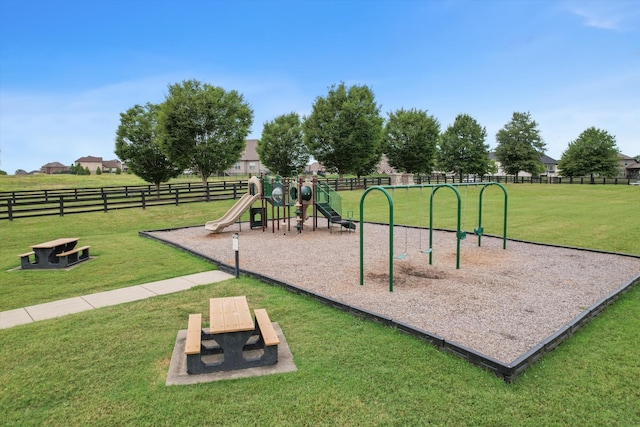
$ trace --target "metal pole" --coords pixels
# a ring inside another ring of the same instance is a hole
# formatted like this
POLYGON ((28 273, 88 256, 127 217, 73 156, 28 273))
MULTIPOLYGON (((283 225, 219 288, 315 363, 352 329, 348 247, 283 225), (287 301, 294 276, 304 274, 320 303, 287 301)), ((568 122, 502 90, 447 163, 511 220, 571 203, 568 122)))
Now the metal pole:
POLYGON ((233 249, 235 253, 235 277, 238 278, 239 276, 239 244, 238 233, 234 233, 232 237, 233 238, 232 245, 233 249))

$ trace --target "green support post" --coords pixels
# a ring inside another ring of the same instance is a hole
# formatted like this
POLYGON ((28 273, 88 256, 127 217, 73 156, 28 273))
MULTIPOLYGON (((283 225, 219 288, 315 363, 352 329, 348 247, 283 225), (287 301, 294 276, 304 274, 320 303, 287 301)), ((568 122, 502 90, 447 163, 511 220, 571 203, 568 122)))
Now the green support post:
POLYGON ((364 201, 368 193, 375 190, 380 191, 386 196, 389 203, 389 288, 390 292, 393 292, 393 233, 394 226, 393 217, 393 201, 389 193, 381 186, 374 186, 376 187, 371 187, 365 191, 361 197, 360 206, 360 281, 360 285, 364 285, 364 250, 363 246, 364 230, 364 201))

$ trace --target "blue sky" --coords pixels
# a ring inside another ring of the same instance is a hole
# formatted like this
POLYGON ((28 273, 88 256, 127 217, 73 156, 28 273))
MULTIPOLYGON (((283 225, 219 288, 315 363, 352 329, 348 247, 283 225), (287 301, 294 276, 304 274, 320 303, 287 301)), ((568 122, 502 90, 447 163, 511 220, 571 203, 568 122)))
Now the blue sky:
POLYGON ((123 0, 0 0, 0 168, 11 174, 18 169, 32 171, 53 160, 69 165, 80 157, 89 155, 112 159, 120 114, 136 104, 163 102, 168 85, 190 79, 241 92, 255 114, 250 138, 260 138, 264 122, 291 112, 308 115, 316 97, 326 95, 331 84, 366 85, 372 89, 383 115, 401 108, 427 110, 446 129, 460 112, 469 114, 487 129, 487 143, 494 149, 496 132, 510 120, 513 112, 530 112, 547 144, 547 154, 558 160, 568 144, 591 125, 615 135, 619 149, 626 155, 640 155, 640 0, 577 1, 463 0, 440 1, 380 0, 267 1, 123 0))

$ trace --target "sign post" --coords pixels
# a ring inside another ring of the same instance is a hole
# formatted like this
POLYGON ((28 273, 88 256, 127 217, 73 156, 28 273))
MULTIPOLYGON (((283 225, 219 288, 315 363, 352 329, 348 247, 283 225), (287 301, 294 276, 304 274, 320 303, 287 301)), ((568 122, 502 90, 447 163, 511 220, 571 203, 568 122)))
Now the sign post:
POLYGON ((237 279, 239 276, 239 238, 238 233, 234 233, 232 237, 233 237, 233 244, 232 246, 235 253, 235 275, 237 279))

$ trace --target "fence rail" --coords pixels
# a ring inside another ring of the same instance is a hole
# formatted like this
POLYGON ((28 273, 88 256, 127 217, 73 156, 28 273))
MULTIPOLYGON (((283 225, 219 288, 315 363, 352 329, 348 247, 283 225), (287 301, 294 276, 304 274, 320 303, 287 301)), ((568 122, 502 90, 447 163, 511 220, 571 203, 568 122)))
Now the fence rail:
MULTIPOLYGON (((0 192, 0 220, 56 215, 64 215, 121 209, 144 208, 154 206, 236 199, 249 189, 246 181, 236 181, 211 182, 206 185, 197 183, 162 184, 158 191, 154 185, 35 190, 0 192)), ((594 178, 530 177, 500 176, 467 178, 460 181, 459 177, 433 176, 422 176, 418 175, 414 177, 415 184, 428 184, 490 181, 503 183, 582 184, 631 185, 635 180, 625 178, 594 178)), ((390 185, 390 177, 371 177, 336 179, 318 179, 336 191, 358 190, 377 185, 390 185)))
POLYGON ((158 190, 155 186, 135 186, 67 189, 51 190, 0 192, 0 220, 10 220, 21 218, 82 213, 120 209, 143 208, 164 205, 235 199, 247 190, 247 181, 227 182, 216 183, 210 183, 206 185, 194 183, 162 185, 158 190))

